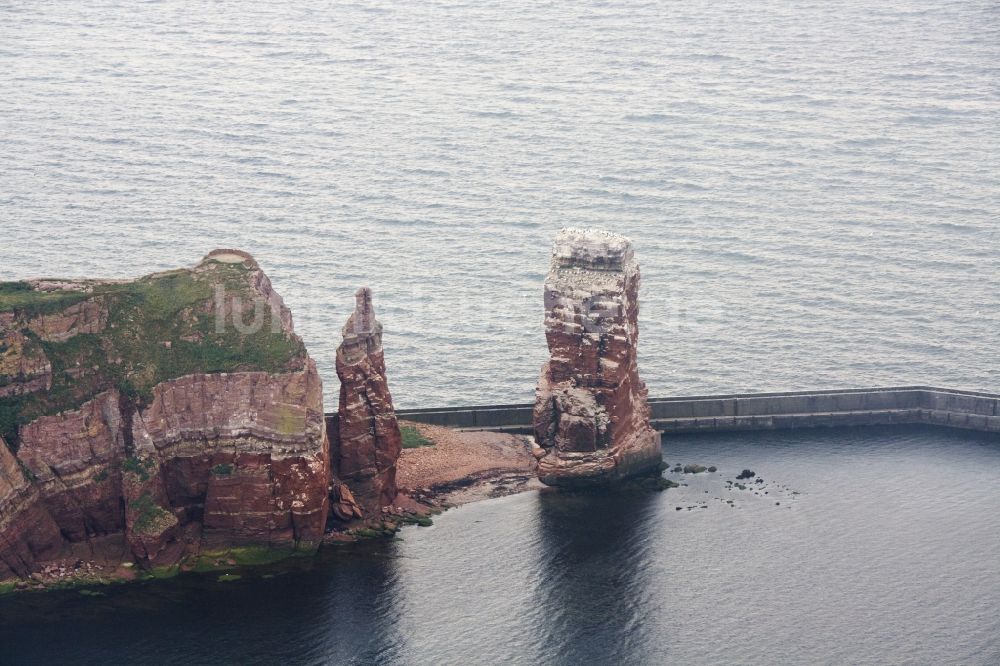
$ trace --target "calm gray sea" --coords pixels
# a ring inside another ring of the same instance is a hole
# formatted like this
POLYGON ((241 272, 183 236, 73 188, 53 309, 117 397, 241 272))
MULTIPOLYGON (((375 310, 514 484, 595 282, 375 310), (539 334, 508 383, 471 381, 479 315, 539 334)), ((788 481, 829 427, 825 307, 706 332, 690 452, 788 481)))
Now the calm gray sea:
POLYGON ((632 236, 643 269, 641 366, 652 395, 919 383, 1000 390, 1000 308, 1000 8, 993 0, 960 2, 905 1, 481 2, 56 2, 7 0, 0 5, 0 280, 43 275, 124 277, 193 263, 215 246, 243 248, 257 256, 290 306, 327 383, 327 406, 336 407, 334 352, 357 286, 371 285, 385 330, 390 379, 398 405, 411 407, 528 400, 544 356, 541 290, 553 233, 563 225, 596 225, 632 236))
MULTIPOLYGON (((193 263, 214 247, 241 247, 257 257, 290 307, 325 380, 328 407, 335 408, 334 350, 358 285, 374 288, 396 403, 408 407, 529 400, 544 350, 541 292, 552 235, 563 225, 601 226, 633 237, 643 272, 640 361, 651 395, 923 383, 1000 391, 1000 7, 992 0, 584 2, 131 2, 5 0, 0 9, 0 276, 131 276, 193 263)), ((668 440, 666 459, 719 464, 728 479, 744 465, 758 469, 770 485, 767 496, 726 490, 721 476, 660 495, 626 498, 530 494, 463 507, 394 543, 349 549, 305 571, 223 585, 199 577, 113 590, 103 601, 67 594, 0 602, 0 663, 452 663, 841 663, 999 663, 1000 444, 973 436, 910 428, 668 440)))

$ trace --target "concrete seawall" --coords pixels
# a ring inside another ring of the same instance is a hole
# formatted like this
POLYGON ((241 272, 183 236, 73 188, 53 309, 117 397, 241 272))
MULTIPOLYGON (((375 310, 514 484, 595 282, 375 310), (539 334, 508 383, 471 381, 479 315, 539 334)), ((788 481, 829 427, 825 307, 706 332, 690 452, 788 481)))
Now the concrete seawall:
MULTIPOLYGON (((784 429, 791 428, 903 424, 924 424, 1000 433, 1000 395, 922 386, 660 398, 650 399, 652 426, 667 433, 784 429)), ((398 410, 397 414, 401 419, 466 429, 506 431, 520 433, 531 433, 532 404, 505 404, 480 406, 398 410)))
POLYGON ((666 432, 721 431, 897 424, 926 424, 985 431, 1000 432, 1000 395, 926 387, 893 387, 885 388, 656 399, 650 402, 654 427, 666 432))

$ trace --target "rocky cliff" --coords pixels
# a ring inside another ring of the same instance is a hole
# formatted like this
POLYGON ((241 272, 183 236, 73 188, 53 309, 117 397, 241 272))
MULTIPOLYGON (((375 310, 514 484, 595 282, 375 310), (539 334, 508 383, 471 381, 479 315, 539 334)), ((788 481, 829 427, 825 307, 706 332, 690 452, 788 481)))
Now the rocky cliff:
POLYGON ((544 285, 546 337, 551 359, 543 368, 537 385, 534 418, 535 439, 544 452, 537 470, 541 481, 550 485, 570 486, 604 484, 656 468, 662 460, 658 434, 650 427, 646 387, 639 377, 637 365, 639 269, 629 240, 621 236, 597 230, 565 229, 558 234, 552 251, 552 264, 544 285))
POLYGON ((195 553, 241 545, 288 550, 313 550, 322 538, 328 508, 329 446, 323 421, 321 380, 301 340, 294 332, 290 313, 252 257, 234 250, 217 250, 193 268, 156 274, 132 281, 31 281, 0 284, 0 580, 27 576, 53 562, 81 559, 112 563, 136 561, 143 566, 171 564, 195 553))
MULTIPOLYGON (((382 340, 382 325, 375 319, 370 288, 361 288, 356 295, 356 307, 343 329, 343 340, 337 351, 336 370, 341 382, 336 438, 332 445, 335 475, 349 486, 367 518, 377 515, 378 508, 391 504, 396 496, 396 464, 400 454, 402 439, 387 382, 382 340)), ((342 519, 349 519, 355 512, 335 505, 335 510, 342 519)))

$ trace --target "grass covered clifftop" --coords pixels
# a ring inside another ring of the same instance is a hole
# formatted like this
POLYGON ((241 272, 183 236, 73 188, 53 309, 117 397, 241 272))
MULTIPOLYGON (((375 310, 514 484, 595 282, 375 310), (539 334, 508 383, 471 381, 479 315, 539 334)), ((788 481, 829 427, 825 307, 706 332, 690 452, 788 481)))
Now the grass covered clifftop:
POLYGON ((289 313, 251 256, 235 251, 214 251, 196 267, 145 276, 132 281, 40 280, 0 283, 0 435, 17 450, 19 427, 41 416, 76 408, 105 390, 116 388, 129 402, 141 406, 150 400, 154 385, 189 374, 249 371, 286 372, 303 369, 307 356, 303 342, 292 330, 289 313))

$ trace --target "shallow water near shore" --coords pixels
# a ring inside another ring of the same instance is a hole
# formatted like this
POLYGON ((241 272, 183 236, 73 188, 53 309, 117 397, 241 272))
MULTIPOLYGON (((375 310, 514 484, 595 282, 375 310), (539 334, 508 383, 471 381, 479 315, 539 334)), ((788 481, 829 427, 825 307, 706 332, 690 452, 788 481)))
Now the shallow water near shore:
POLYGON ((1000 442, 987 436, 919 427, 904 427, 673 437, 664 441, 665 461, 718 465, 718 474, 667 475, 689 485, 656 494, 569 494, 533 492, 466 505, 437 516, 433 527, 403 529, 400 540, 334 548, 315 560, 295 562, 289 570, 243 571, 243 579, 221 584, 212 576, 183 575, 171 580, 104 588, 105 598, 88 598, 71 591, 0 599, 0 644, 4 663, 460 664, 469 663, 745 663, 749 664, 898 663, 992 664, 1000 658, 1000 621, 994 611, 1000 592, 1000 493, 1000 442), (725 482, 749 466, 766 482, 728 491, 725 482))

